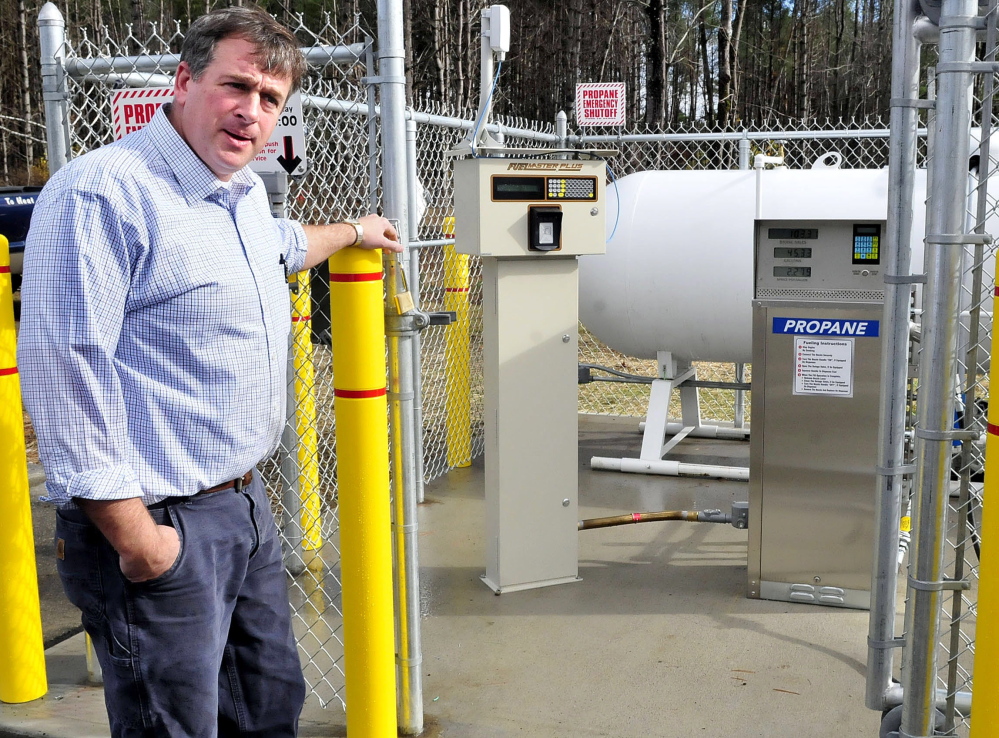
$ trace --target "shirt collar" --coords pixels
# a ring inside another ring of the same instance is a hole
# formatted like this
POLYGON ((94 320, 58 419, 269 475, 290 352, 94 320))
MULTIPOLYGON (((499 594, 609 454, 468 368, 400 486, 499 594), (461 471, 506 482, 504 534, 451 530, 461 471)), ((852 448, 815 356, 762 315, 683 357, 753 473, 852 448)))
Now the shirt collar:
POLYGON ((228 183, 220 180, 215 175, 194 152, 173 126, 167 116, 170 103, 162 105, 145 129, 162 156, 168 168, 172 170, 184 198, 190 204, 209 198, 221 189, 230 189, 233 197, 238 198, 247 193, 257 181, 249 167, 244 167, 235 173, 228 183))

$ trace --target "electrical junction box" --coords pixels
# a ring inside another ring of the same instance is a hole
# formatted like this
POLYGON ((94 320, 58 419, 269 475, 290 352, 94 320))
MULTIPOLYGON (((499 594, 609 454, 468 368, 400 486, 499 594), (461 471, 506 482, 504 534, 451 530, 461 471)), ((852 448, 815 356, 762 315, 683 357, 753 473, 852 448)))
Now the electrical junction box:
POLYGON ((546 257, 603 254, 605 250, 605 191, 606 165, 602 159, 544 159, 470 158, 456 161, 454 171, 456 225, 455 232, 455 248, 460 253, 490 257, 546 257))

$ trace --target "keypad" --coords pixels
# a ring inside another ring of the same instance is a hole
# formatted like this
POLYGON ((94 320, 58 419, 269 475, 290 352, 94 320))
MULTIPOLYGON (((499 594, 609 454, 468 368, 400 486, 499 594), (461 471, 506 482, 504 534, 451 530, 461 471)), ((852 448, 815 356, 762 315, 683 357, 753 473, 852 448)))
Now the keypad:
POLYGON ((559 200, 594 200, 596 195, 596 182, 595 178, 581 177, 568 178, 550 177, 547 180, 547 198, 559 200))

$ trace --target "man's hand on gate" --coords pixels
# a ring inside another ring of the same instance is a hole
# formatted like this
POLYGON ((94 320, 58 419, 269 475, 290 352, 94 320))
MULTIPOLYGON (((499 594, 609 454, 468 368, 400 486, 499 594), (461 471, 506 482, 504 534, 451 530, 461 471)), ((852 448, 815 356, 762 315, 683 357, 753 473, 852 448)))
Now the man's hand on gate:
POLYGON ((363 230, 363 239, 359 247, 369 249, 381 249, 392 252, 402 252, 402 247, 398 240, 398 234, 388 219, 376 214, 370 214, 357 220, 363 230))

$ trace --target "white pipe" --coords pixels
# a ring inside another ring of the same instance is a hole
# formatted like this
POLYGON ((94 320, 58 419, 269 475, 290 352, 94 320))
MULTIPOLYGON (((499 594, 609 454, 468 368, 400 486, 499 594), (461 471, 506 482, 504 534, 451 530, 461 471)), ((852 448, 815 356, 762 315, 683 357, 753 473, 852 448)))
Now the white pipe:
POLYGON ((657 461, 626 458, 592 457, 590 462, 592 469, 634 473, 677 476, 708 477, 741 481, 749 481, 749 469, 744 467, 732 467, 716 465, 698 464, 693 464, 662 460, 657 461))
POLYGON ((758 170, 764 168, 766 164, 772 164, 778 166, 784 163, 784 156, 773 156, 761 154, 757 154, 754 158, 754 168, 758 170))
MULTIPOLYGON (((687 435, 691 437, 696 437, 743 440, 750 435, 750 428, 746 427, 738 428, 732 428, 714 425, 700 425, 691 430, 687 435)), ((675 435, 681 432, 684 427, 682 423, 676 422, 666 424, 665 429, 665 435, 675 435)), ((639 423, 639 430, 643 432, 647 423, 643 421, 639 423)))
POLYGON ((761 220, 763 216, 762 212, 763 202, 761 173, 767 164, 772 164, 776 166, 782 166, 784 162, 784 156, 770 156, 762 154, 758 154, 754 157, 753 164, 756 174, 756 218, 761 220))

